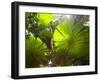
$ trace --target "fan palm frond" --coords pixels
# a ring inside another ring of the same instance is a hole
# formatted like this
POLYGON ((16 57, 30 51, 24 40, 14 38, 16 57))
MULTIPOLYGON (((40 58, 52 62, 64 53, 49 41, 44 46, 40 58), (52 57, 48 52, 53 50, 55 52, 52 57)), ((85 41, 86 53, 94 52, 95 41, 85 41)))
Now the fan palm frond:
MULTIPOLYGON (((67 22, 65 21, 60 24, 56 29, 53 36, 54 41, 58 41, 59 42, 54 42, 56 48, 56 52, 57 52, 59 58, 60 58, 59 55, 60 54, 65 55, 63 54, 67 54, 63 57, 66 57, 64 62, 66 61, 68 61, 68 63, 66 62, 65 65, 69 63, 70 61, 72 65, 73 64, 75 63, 70 59, 73 58, 71 59, 75 59, 79 58, 77 59, 84 57, 84 56, 89 57, 89 27, 81 26, 78 24, 74 25, 71 23, 72 22, 67 20, 67 22)), ((64 59, 65 58, 61 59, 64 60, 64 59)))
POLYGON ((25 43, 26 45, 26 65, 27 69, 29 67, 40 67, 41 63, 43 67, 44 66, 47 64, 47 56, 48 50, 46 44, 45 46, 45 42, 44 44, 40 38, 36 38, 32 35, 30 36, 29 36, 28 40, 27 38, 25 43))

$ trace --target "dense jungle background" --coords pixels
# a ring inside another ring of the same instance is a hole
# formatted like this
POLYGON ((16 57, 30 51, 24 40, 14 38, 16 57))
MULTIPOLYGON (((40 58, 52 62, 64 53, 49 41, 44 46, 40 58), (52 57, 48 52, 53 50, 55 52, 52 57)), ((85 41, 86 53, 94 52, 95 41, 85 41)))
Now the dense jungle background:
POLYGON ((70 66, 76 66, 85 65, 89 65, 89 16, 87 15, 80 15, 62 14, 44 13, 40 13, 26 12, 25 15, 25 67, 28 68, 45 67, 53 67, 70 66))

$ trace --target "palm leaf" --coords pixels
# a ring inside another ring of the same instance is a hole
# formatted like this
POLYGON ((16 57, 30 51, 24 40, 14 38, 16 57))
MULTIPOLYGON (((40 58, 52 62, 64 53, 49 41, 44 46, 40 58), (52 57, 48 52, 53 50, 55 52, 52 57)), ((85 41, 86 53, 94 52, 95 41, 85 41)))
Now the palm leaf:
POLYGON ((36 67, 40 67, 41 63, 44 67, 47 63, 47 58, 45 57, 48 57, 44 54, 46 53, 47 54, 48 50, 46 45, 42 42, 40 38, 36 38, 32 35, 30 36, 29 36, 28 40, 27 38, 25 43, 26 47, 26 68, 36 67))
MULTIPOLYGON (((56 49, 56 51, 58 55, 60 54, 64 55, 62 54, 66 54, 66 60, 68 60, 68 57, 73 56, 74 58, 74 59, 78 57, 80 57, 80 58, 84 56, 84 55, 87 56, 89 55, 89 27, 82 26, 82 27, 79 25, 78 24, 74 25, 71 23, 72 22, 67 20, 67 23, 66 21, 62 22, 59 26, 58 25, 55 31, 54 30, 54 34, 53 37, 54 41, 58 41, 59 42, 54 42, 56 49)), ((71 60, 70 58, 69 62, 71 60)), ((67 65, 67 62, 66 63, 67 65)))

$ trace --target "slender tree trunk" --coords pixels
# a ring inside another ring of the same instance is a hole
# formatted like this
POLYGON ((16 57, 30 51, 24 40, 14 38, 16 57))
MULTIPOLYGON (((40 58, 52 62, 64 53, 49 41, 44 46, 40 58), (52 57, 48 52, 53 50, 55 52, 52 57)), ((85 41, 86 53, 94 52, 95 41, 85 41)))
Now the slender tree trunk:
MULTIPOLYGON (((50 58, 48 62, 48 67, 51 67, 52 66, 52 56, 54 51, 53 49, 54 48, 53 36, 51 37, 51 41, 50 41, 50 58)), ((53 30, 51 26, 50 29, 51 30, 51 34, 53 34, 53 30)), ((52 25, 51 25, 52 26, 52 25)))

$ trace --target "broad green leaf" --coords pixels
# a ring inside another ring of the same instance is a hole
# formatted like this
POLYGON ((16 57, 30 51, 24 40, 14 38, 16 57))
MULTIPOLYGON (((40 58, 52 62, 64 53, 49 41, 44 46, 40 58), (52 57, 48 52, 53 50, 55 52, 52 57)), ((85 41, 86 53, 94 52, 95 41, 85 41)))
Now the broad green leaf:
POLYGON ((56 52, 61 53, 66 53, 66 55, 72 55, 76 57, 79 57, 84 56, 84 55, 89 53, 89 31, 88 27, 83 27, 79 25, 74 25, 70 22, 72 21, 65 21, 63 22, 59 25, 57 27, 54 33, 53 38, 55 42, 54 43, 56 48, 56 52))
POLYGON ((47 27, 49 23, 53 20, 54 16, 53 14, 48 13, 44 14, 46 13, 42 13, 38 14, 39 16, 39 24, 44 26, 47 27))
POLYGON ((41 66, 42 63, 42 67, 44 65, 45 67, 47 60, 46 56, 47 58, 47 52, 48 50, 46 45, 42 42, 40 38, 35 38, 33 35, 29 36, 28 40, 27 38, 26 40, 26 67, 37 67, 41 66))

